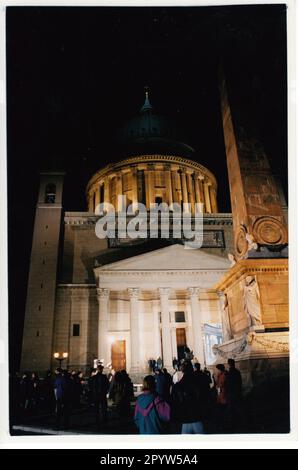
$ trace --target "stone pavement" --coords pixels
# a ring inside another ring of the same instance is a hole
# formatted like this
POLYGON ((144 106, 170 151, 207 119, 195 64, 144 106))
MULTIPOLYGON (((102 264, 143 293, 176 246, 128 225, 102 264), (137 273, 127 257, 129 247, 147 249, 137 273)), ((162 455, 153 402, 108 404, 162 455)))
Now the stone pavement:
MULTIPOLYGON (((290 429, 289 420, 289 399, 287 387, 274 385, 269 391, 267 387, 259 387, 244 400, 236 420, 232 425, 230 421, 226 422, 223 415, 214 407, 210 410, 205 426, 206 434, 247 433, 288 433, 290 429)), ((80 409, 72 410, 68 429, 57 430, 55 424, 55 414, 36 413, 25 416, 23 411, 17 413, 15 409, 11 409, 11 435, 53 435, 76 434, 102 434, 121 435, 138 433, 132 418, 124 424, 120 423, 111 400, 109 400, 108 417, 108 426, 104 429, 97 429, 94 408, 86 403, 82 404, 80 409)), ((180 426, 173 421, 170 426, 169 433, 178 435, 181 431, 180 426)), ((134 412, 134 403, 131 402, 131 418, 134 412)))
MULTIPOLYGON (((60 430, 57 430, 56 425, 56 419, 55 414, 47 414, 43 413, 25 416, 24 415, 14 419, 11 426, 11 435, 17 435, 32 433, 38 435, 64 435, 87 434, 137 434, 138 432, 131 417, 125 424, 120 423, 117 414, 111 405, 109 406, 108 413, 108 423, 106 427, 101 429, 96 425, 94 407, 86 405, 78 409, 72 411, 70 417, 69 425, 68 429, 63 429, 63 424, 60 430)), ((131 415, 133 417, 134 405, 131 406, 131 415)))

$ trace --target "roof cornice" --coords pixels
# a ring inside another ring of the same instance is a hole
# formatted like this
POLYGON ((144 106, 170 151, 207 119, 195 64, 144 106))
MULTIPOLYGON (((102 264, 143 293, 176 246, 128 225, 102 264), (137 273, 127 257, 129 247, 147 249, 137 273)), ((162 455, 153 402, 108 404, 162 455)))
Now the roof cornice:
POLYGON ((126 165, 132 165, 140 163, 153 162, 160 162, 171 163, 180 165, 184 165, 192 168, 205 174, 210 179, 216 189, 217 187, 217 182, 215 177, 212 172, 205 167, 199 163, 192 160, 180 156, 172 155, 162 155, 160 154, 152 155, 142 154, 144 155, 132 156, 118 162, 111 163, 96 172, 88 182, 86 190, 87 195, 91 186, 100 178, 101 178, 110 172, 117 170, 126 165))

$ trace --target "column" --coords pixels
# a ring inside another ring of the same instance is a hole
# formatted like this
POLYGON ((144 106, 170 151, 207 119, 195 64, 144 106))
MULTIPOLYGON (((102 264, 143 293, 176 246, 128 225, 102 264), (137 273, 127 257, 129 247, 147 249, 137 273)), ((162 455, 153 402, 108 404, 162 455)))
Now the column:
POLYGON ((140 342, 139 333, 139 288, 128 288, 128 292, 130 300, 130 330, 131 352, 131 366, 130 373, 138 373, 140 369, 140 364, 139 353, 140 347, 139 340, 140 342))
POLYGON ((148 183, 148 188, 146 184, 146 194, 148 194, 148 204, 147 208, 150 209, 150 204, 155 202, 154 197, 154 166, 152 165, 148 165, 148 179, 147 177, 148 183))
POLYGON ((138 202, 138 198, 137 183, 137 169, 138 168, 134 167, 131 169, 132 181, 132 201, 134 205, 138 202))
MULTIPOLYGON (((181 170, 181 176, 182 194, 182 202, 184 203, 188 203, 188 194, 187 190, 186 175, 184 170, 181 170)), ((188 209, 186 209, 186 212, 188 212, 188 209)))
POLYGON ((210 187, 210 193, 211 203, 211 207, 212 213, 218 213, 217 200, 216 196, 216 192, 214 188, 212 187, 210 187))
POLYGON ((148 211, 150 208, 150 202, 149 185, 149 172, 146 167, 145 171, 144 169, 145 184, 145 188, 146 202, 146 207, 148 211))
POLYGON ((99 187, 97 187, 95 191, 95 205, 94 210, 95 214, 99 214, 99 201, 100 203, 99 198, 100 200, 99 195, 99 187))
POLYGON ((192 330, 193 329, 189 326, 191 325, 186 325, 185 329, 186 339, 187 346, 191 349, 190 350, 194 351, 194 346, 193 342, 194 342, 192 330))
POLYGON ((169 370, 173 369, 172 368, 172 359, 173 361, 172 352, 171 334, 170 325, 169 298, 170 288, 159 288, 160 299, 161 309, 162 331, 162 344, 163 362, 163 366, 169 370))
POLYGON ((106 364, 108 358, 106 357, 107 349, 108 320, 108 315, 109 293, 109 289, 103 288, 97 288, 98 306, 99 304, 98 317, 98 359, 104 361, 104 364, 106 364))
POLYGON ((154 319, 154 339, 155 351, 154 356, 155 359, 159 357, 161 357, 162 353, 161 352, 161 341, 160 326, 159 311, 157 310, 158 311, 153 311, 154 319))
POLYGON ((206 356, 206 364, 208 363, 210 358, 212 354, 212 346, 209 333, 208 335, 207 333, 205 336, 205 342, 206 348, 205 346, 206 356))
POLYGON ((178 197, 177 190, 177 172, 178 171, 174 170, 172 172, 171 170, 172 186, 173 202, 176 203, 180 203, 180 201, 178 197))
POLYGON ((104 184, 104 202, 109 203, 110 201, 110 191, 109 178, 107 177, 105 177, 104 184))
POLYGON ((199 177, 198 182, 200 192, 202 200, 203 206, 203 212, 206 212, 206 206, 204 194, 203 183, 204 177, 200 176, 202 177, 199 177))
POLYGON ((88 198, 88 211, 90 212, 94 212, 94 198, 93 193, 89 193, 88 198))
POLYGON ((172 182, 171 177, 171 173, 170 166, 168 165, 166 166, 165 167, 165 174, 166 192, 167 202, 170 208, 172 206, 173 202, 172 182))
POLYGON ((119 203, 118 205, 118 196, 123 196, 123 187, 122 172, 120 171, 117 175, 117 210, 120 211, 123 209, 119 203))
POLYGON ((188 194, 188 198, 191 205, 191 212, 194 213, 194 201, 195 203, 194 194, 193 183, 192 179, 192 175, 189 173, 187 173, 187 180, 188 194))
POLYGON ((199 297, 200 289, 197 287, 192 287, 188 289, 190 295, 191 311, 192 318, 193 340, 194 348, 193 352, 195 356, 203 367, 205 360, 204 349, 202 329, 201 310, 200 312, 199 297))
POLYGON ((175 356, 177 360, 178 358, 177 344, 177 340, 176 327, 174 326, 172 327, 171 328, 171 338, 172 348, 172 352, 173 360, 175 356))
POLYGON ((197 172, 195 173, 194 174, 195 187, 196 203, 200 203, 200 212, 204 212, 204 199, 202 187, 201 182, 199 178, 199 174, 197 172))
POLYGON ((203 185, 204 189, 205 203, 206 211, 207 213, 211 213, 212 212, 211 209, 210 197, 209 190, 210 183, 208 182, 204 182, 203 185))

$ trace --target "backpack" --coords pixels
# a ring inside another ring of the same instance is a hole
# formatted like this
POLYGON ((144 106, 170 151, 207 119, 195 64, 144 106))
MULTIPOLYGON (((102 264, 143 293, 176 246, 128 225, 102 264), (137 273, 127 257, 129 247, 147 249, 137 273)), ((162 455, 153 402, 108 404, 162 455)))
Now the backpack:
MULTIPOLYGON (((157 420, 160 431, 163 434, 167 434, 169 427, 170 420, 166 421, 166 420, 161 418, 156 406, 156 397, 153 401, 153 407, 152 411, 154 410, 155 415, 157 420)), ((169 404, 166 401, 162 400, 164 401, 159 401, 159 406, 161 406, 163 410, 165 415, 169 414, 170 412, 170 408, 169 404)))

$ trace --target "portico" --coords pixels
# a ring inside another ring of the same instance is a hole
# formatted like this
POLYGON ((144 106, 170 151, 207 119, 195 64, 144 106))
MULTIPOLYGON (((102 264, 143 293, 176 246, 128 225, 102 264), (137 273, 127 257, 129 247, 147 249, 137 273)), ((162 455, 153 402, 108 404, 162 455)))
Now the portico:
POLYGON ((173 358, 177 358, 181 347, 186 346, 193 351, 195 358, 202 364, 206 363, 206 355, 204 349, 204 335, 203 328, 205 323, 220 324, 220 313, 218 305, 218 295, 211 287, 228 267, 227 259, 199 250, 189 250, 180 245, 172 245, 168 247, 103 266, 94 268, 98 290, 98 349, 99 359, 103 359, 105 364, 116 362, 112 356, 113 344, 122 341, 121 346, 125 345, 125 366, 132 375, 146 372, 149 359, 163 358, 163 366, 171 370, 173 358), (167 270, 161 267, 167 265, 167 270))

